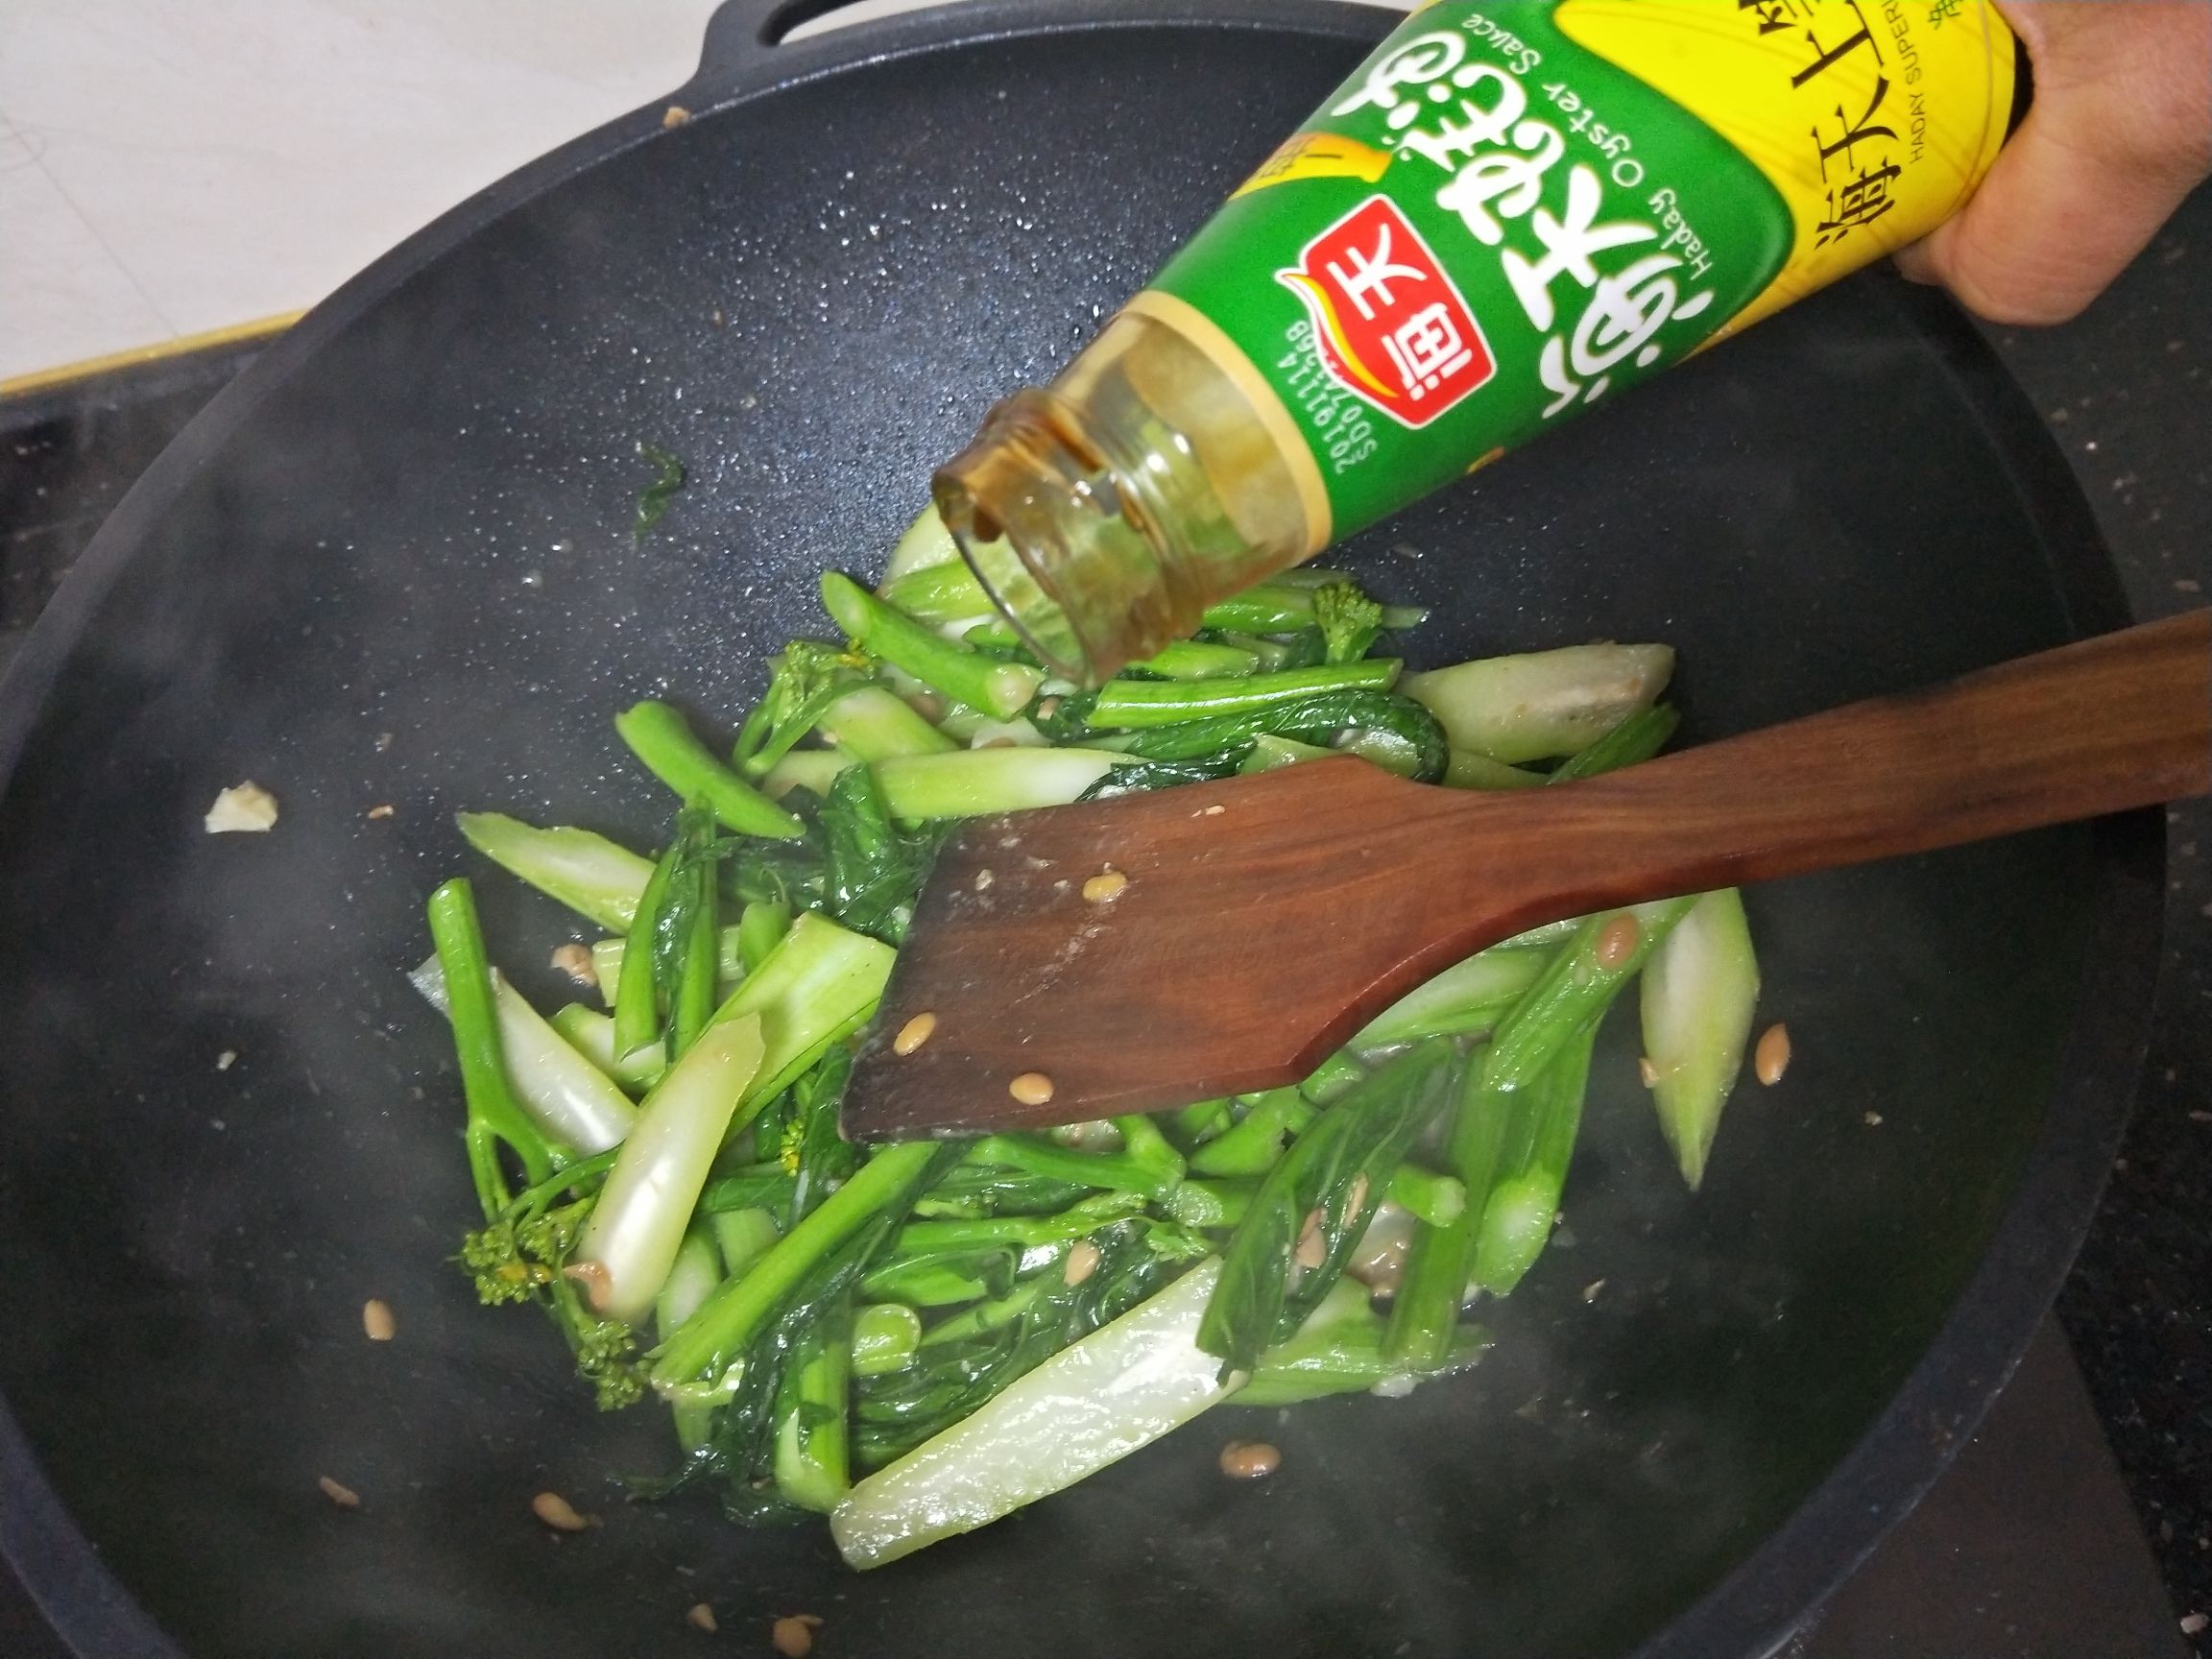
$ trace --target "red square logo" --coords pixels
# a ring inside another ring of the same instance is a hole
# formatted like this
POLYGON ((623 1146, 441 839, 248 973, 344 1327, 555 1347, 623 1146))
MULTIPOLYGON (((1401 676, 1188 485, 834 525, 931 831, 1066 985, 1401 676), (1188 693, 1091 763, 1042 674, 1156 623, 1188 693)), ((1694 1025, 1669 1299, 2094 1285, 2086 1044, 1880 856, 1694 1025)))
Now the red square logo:
POLYGON ((1299 267, 1278 272, 1276 278, 1298 295, 1310 314, 1322 365, 1338 383, 1408 428, 1429 424, 1492 377, 1497 365, 1467 304, 1415 228, 1387 197, 1371 197, 1307 244, 1299 267))

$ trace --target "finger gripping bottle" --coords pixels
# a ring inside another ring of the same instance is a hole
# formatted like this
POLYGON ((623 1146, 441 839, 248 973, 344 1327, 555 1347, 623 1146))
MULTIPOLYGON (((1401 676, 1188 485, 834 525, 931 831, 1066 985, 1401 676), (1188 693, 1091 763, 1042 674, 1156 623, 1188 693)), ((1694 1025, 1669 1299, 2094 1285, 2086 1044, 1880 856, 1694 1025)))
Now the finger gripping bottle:
POLYGON ((1590 406, 1931 230, 1961 206, 1996 157, 2025 87, 2014 38, 1985 0, 1435 0, 1416 10, 1046 388, 1022 390, 991 411, 978 436, 933 481, 941 514, 987 589, 1045 661, 1090 684, 1195 628, 1205 605, 1309 557, 1590 406))

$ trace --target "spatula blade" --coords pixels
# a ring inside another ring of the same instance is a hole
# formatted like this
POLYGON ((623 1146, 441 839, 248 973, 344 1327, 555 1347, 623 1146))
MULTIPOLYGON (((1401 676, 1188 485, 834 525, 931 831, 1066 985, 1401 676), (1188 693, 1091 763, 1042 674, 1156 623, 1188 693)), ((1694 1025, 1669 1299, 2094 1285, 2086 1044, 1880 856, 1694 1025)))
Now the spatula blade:
POLYGON ((1357 1022, 1345 1005, 1370 953, 1378 976, 1400 965, 1377 912, 1408 902, 1388 860, 1362 855, 1379 821, 1431 794, 1350 757, 1302 768, 1294 790, 1286 772, 970 822, 940 853, 846 1097, 844 1129, 853 1140, 897 1139, 1093 1119, 1279 1085, 1306 1074, 1357 1022), (903 1055, 898 1039, 921 1020, 928 1037, 903 1055))

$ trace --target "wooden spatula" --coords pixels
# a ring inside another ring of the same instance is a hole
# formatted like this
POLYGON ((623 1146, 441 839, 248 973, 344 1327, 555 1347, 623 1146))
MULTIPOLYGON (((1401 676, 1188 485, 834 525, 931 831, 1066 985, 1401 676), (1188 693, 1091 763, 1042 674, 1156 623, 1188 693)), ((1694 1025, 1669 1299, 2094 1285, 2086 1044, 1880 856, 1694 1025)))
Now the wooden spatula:
POLYGON ((1872 700, 1555 788, 1484 794, 1416 785, 1354 757, 1086 805, 974 820, 946 847, 926 887, 843 1108, 848 1137, 874 1140, 1038 1126, 1149 1110, 1294 1082, 1396 997, 1472 951, 1551 919, 1917 852, 2200 793, 2212 786, 2212 611, 2200 611, 2040 654, 1925 691, 1872 700))

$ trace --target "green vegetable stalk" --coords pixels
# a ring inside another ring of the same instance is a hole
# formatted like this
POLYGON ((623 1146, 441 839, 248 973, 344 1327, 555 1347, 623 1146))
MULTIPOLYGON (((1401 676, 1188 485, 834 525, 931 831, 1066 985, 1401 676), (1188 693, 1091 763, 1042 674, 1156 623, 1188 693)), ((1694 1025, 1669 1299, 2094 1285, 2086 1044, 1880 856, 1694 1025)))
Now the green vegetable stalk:
POLYGON ((941 693, 1002 720, 1013 717, 1031 701, 1043 680, 1042 672, 1029 665, 997 661, 941 637, 841 575, 830 571, 822 577, 821 593, 825 608, 860 648, 901 668, 941 693))
MULTIPOLYGON (((687 1233, 655 1302, 655 1325, 662 1338, 690 1315, 716 1288, 723 1276, 721 1259, 709 1230, 695 1227, 687 1233)), ((707 1445, 711 1426, 711 1407, 678 1403, 672 1412, 680 1448, 688 1455, 707 1445)))
POLYGON ((740 833, 772 838, 794 838, 805 832, 800 821, 761 794, 708 751, 677 710, 663 703, 645 699, 615 718, 616 731, 645 767, 685 800, 703 799, 722 824, 740 833))
POLYGON ((652 1045, 624 1056, 617 1056, 612 1016, 597 1013, 578 1002, 558 1007, 547 1022, 560 1038, 604 1075, 633 1094, 648 1090, 664 1072, 667 1065, 664 1049, 652 1045))
POLYGON ((436 888, 427 904, 428 921, 444 982, 469 1113, 465 1138, 473 1181, 486 1220, 494 1220, 514 1196, 499 1164, 498 1147, 503 1143, 521 1165, 526 1182, 533 1186, 547 1180, 554 1168, 547 1143, 516 1098, 505 1068, 490 968, 469 880, 457 878, 436 888))
POLYGON ((981 1138, 972 1145, 968 1161, 976 1166, 1003 1167, 1093 1190, 1130 1192, 1164 1202, 1183 1178, 1183 1160, 1168 1147, 1165 1159, 1150 1151, 1142 1157, 1131 1148, 1118 1153, 1092 1153, 1062 1146, 1040 1135, 1005 1132, 981 1138))
POLYGON ((1438 974, 1377 1016, 1351 1040, 1348 1046, 1362 1053, 1431 1036, 1490 1030, 1508 1008, 1531 986, 1548 960, 1544 952, 1501 946, 1478 953, 1438 974))
POLYGON ((886 581, 878 594, 883 601, 919 622, 938 625, 995 615, 997 607, 965 562, 955 555, 952 559, 907 571, 886 581))
POLYGON ((1671 677, 1674 653, 1665 645, 1594 644, 1481 660, 1405 677, 1400 689, 1431 709, 1448 734, 1452 748, 1509 764, 1570 756, 1597 741, 1630 715, 1650 707, 1671 677))
POLYGON ((955 541, 932 504, 923 509, 902 534, 887 563, 884 579, 886 589, 910 572, 940 566, 965 567, 955 541))
MULTIPOLYGON (((570 1046, 557 1026, 546 1022, 495 971, 492 974, 495 1018, 504 1070, 522 1109, 547 1142, 589 1156, 610 1149, 627 1136, 637 1110, 604 1070, 570 1046)), ((444 971, 435 957, 409 975, 421 994, 443 1013, 448 1010, 444 971)), ((573 1003, 560 1012, 593 1017, 573 1003)))
POLYGON ((864 661, 829 644, 810 640, 793 640, 771 661, 769 686, 761 702, 751 711, 739 733, 733 758, 749 780, 767 778, 835 704, 868 683, 864 661))
POLYGON ((1413 1235, 1391 1310, 1383 1350, 1390 1359, 1417 1370, 1441 1363, 1459 1339, 1459 1312, 1473 1275, 1483 1210, 1495 1181, 1513 1104, 1512 1094, 1486 1085, 1478 1063, 1462 1076, 1447 1150, 1447 1162, 1470 1199, 1460 1215, 1447 1224, 1420 1226, 1413 1235))
POLYGON ((756 973, 792 926, 791 907, 787 901, 764 901, 748 903, 741 912, 736 934, 737 952, 744 974, 756 973))
POLYGON ((742 1353, 764 1322, 773 1316, 805 1274, 879 1214, 910 1201, 916 1180, 926 1172, 938 1149, 929 1142, 913 1142, 885 1147, 739 1278, 733 1279, 654 1353, 650 1376, 655 1386, 666 1390, 709 1376, 742 1353))
POLYGON ((1760 983, 1759 970, 1741 896, 1734 888, 1704 894, 1656 950, 1643 972, 1641 993, 1645 1056, 1651 1068, 1653 1099, 1661 1124, 1687 1184, 1695 1190, 1700 1184, 1721 1114, 1741 1069, 1753 1022, 1760 983))
POLYGON ((1626 715, 1620 723, 1591 744, 1562 761, 1544 781, 1549 783, 1564 783, 1638 764, 1658 755, 1678 726, 1679 714, 1671 705, 1661 704, 1626 715))
POLYGON ((1256 635, 1280 635, 1317 632, 1326 635, 1331 661, 1350 660, 1371 647, 1376 630, 1412 628, 1426 619, 1428 613, 1419 607, 1380 606, 1342 574, 1313 565, 1286 572, 1207 608, 1202 621, 1205 630, 1256 635))
POLYGON ((1258 666, 1258 655, 1249 649, 1227 644, 1191 640, 1172 643, 1149 659, 1133 666, 1145 673, 1173 680, 1201 680, 1252 675, 1258 666))
POLYGON ((1486 790, 1508 790, 1540 786, 1551 781, 1550 775, 1514 766, 1467 751, 1453 749, 1442 781, 1449 787, 1486 790))
POLYGON ((922 1322, 914 1310, 899 1303, 876 1303, 861 1307, 855 1313, 851 1342, 852 1375, 862 1379, 900 1373, 914 1364, 924 1339, 922 1322))
POLYGON ((1594 1023, 1574 1036, 1537 1077, 1515 1092, 1499 1156, 1498 1175, 1484 1204, 1478 1236, 1473 1278, 1481 1288, 1499 1295, 1510 1293, 1550 1240, 1578 1130, 1595 1038, 1594 1023))
POLYGON ((613 1002, 615 1054, 624 1058, 654 1043, 661 1033, 661 977, 655 971, 655 941, 674 885, 687 854, 681 832, 657 862, 624 942, 623 971, 618 976, 613 1002))
POLYGON ((1524 1086, 1549 1066, 1573 1039, 1595 1025, 1612 1000, 1695 902, 1694 897, 1637 905, 1585 917, 1568 943, 1558 950, 1529 989, 1501 1022, 1480 1062, 1489 1085, 1507 1092, 1524 1086))
MULTIPOLYGON (((733 1280, 747 1273, 780 1239, 782 1233, 767 1208, 741 1208, 718 1212, 708 1206, 706 1218, 724 1262, 726 1278, 733 1280)), ((664 1342, 671 1333, 663 1331, 661 1334, 664 1342)))
POLYGON ((976 816, 1073 803, 1125 761, 1120 754, 1083 748, 1006 748, 895 757, 878 762, 872 770, 892 817, 914 822, 976 816))
POLYGON ((1364 1287, 1340 1280, 1292 1336, 1269 1349, 1235 1399, 1238 1407, 1284 1407, 1334 1394, 1359 1391, 1402 1392, 1414 1383, 1473 1366, 1491 1343, 1488 1334, 1479 1325, 1454 1325, 1439 1352, 1415 1360, 1391 1352, 1385 1340, 1385 1321, 1372 1310, 1364 1287))
POLYGON ((1285 1152, 1287 1137, 1310 1123, 1319 1109, 1296 1087, 1288 1086, 1266 1092, 1251 1100, 1243 1118, 1226 1132, 1193 1152, 1189 1163, 1192 1172, 1204 1176, 1259 1176, 1274 1166, 1285 1152))
POLYGON ((787 1360, 775 1408, 777 1423, 773 1472, 779 1495, 793 1505, 825 1514, 834 1509, 850 1490, 850 1387, 853 1372, 853 1314, 849 1292, 821 1318, 809 1323, 787 1360))
POLYGON ((878 941, 842 927, 826 917, 810 912, 801 915, 779 943, 724 1003, 714 1018, 719 1022, 756 1013, 760 1017, 765 1051, 758 1075, 746 1093, 732 1126, 732 1134, 747 1125, 766 1102, 816 1064, 832 1045, 854 1032, 873 1013, 888 978, 894 952, 878 941))
POLYGON ((1113 681, 1098 691, 1086 718, 1093 727, 1104 730, 1134 730, 1226 716, 1244 715, 1277 706, 1301 702, 1325 692, 1366 689, 1387 691, 1397 680, 1402 664, 1387 660, 1350 662, 1232 679, 1187 681, 1113 681))
POLYGON ((456 815, 456 824, 469 846, 528 884, 565 904, 611 932, 627 932, 653 870, 653 862, 595 833, 573 828, 539 829, 502 813, 464 812, 456 815))
POLYGON ((642 1321, 673 1264, 708 1175, 739 1101, 761 1066, 761 1022, 750 1016, 721 1022, 703 1035, 673 1067, 641 1107, 637 1122, 624 1142, 577 1247, 580 1269, 594 1312, 633 1324, 642 1321))
POLYGON ((846 693, 824 711, 815 729, 834 748, 862 761, 877 761, 894 757, 954 752, 960 745, 922 718, 904 700, 880 685, 864 685, 846 693))

